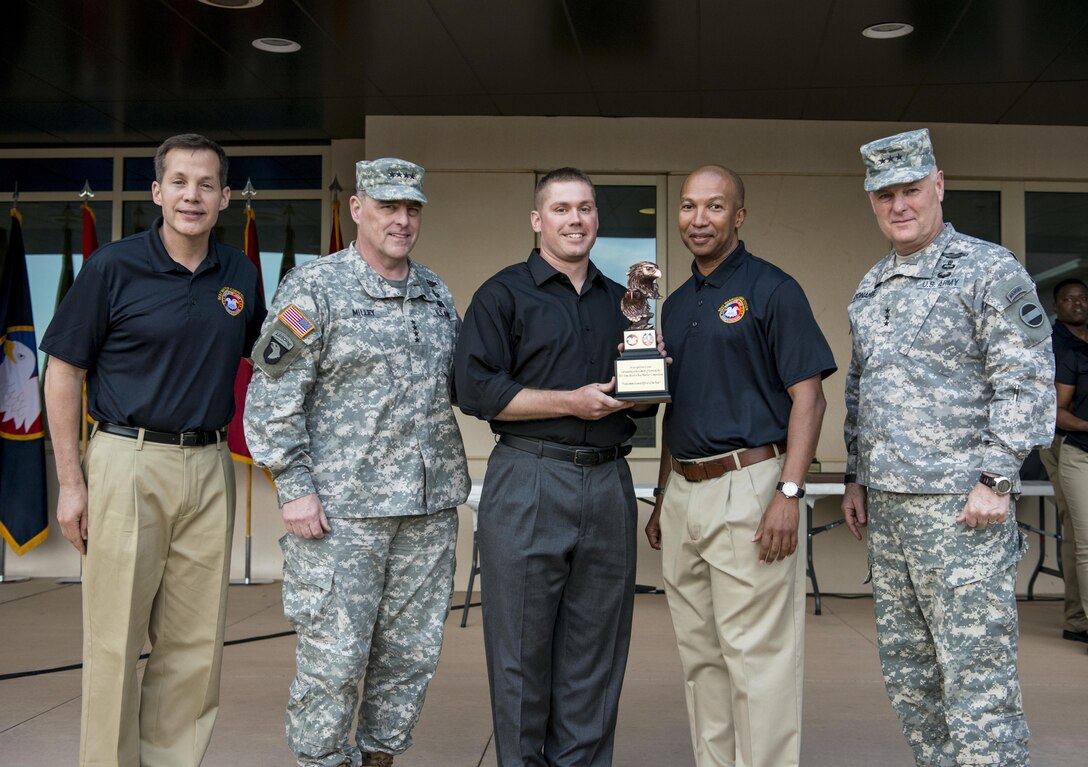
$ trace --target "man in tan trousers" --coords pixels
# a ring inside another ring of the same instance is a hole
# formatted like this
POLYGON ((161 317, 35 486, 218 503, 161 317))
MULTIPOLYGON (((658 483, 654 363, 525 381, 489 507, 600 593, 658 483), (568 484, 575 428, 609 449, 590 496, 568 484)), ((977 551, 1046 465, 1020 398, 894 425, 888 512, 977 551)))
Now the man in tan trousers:
POLYGON ((217 243, 210 232, 229 201, 226 158, 220 146, 202 136, 187 134, 167 139, 156 153, 152 197, 163 213, 149 230, 102 247, 84 265, 44 335, 41 348, 50 355, 45 392, 59 484, 57 515, 62 532, 83 557, 83 683, 80 762, 84 767, 197 767, 205 753, 218 709, 220 668, 236 482, 224 431, 234 409, 233 386, 239 359, 248 355, 266 313, 256 270, 240 251, 217 243), (79 440, 82 384, 86 377, 89 411, 97 423, 81 470, 79 440), (136 667, 146 639, 152 648, 139 686, 136 667))
POLYGON ((662 550, 663 576, 685 677, 694 756, 698 767, 795 767, 799 764, 805 595, 803 484, 816 447, 825 406, 821 380, 836 370, 833 357, 799 284, 780 269, 748 252, 738 234, 745 217, 743 181, 733 172, 720 166, 707 166, 692 172, 683 185, 679 209, 680 236, 694 257, 691 278, 671 294, 661 309, 665 346, 674 358, 669 375, 672 402, 667 407, 657 501, 646 530, 651 546, 662 550))

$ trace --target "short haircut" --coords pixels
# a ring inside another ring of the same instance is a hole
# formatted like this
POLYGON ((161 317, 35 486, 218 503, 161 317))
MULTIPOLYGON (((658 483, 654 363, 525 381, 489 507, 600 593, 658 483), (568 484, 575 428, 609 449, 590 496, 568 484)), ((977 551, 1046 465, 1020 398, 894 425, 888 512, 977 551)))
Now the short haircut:
POLYGON ((191 133, 177 135, 166 139, 157 149, 154 159, 155 180, 161 184, 164 178, 167 153, 173 149, 186 149, 194 151, 205 150, 213 151, 219 159, 219 181, 221 187, 227 187, 228 161, 226 154, 220 145, 200 134, 191 133))
POLYGON ((568 182, 582 182, 589 186, 595 202, 595 189, 591 180, 585 172, 579 169, 571 167, 562 167, 545 174, 536 184, 534 195, 534 209, 539 210, 544 190, 553 183, 568 182))
POLYGON ((743 208, 745 203, 745 187, 743 182, 739 175, 733 170, 722 165, 712 164, 711 165, 703 166, 692 172, 689 176, 704 172, 713 172, 725 177, 730 181, 736 195, 737 208, 743 208))
POLYGON ((1063 279, 1053 287, 1053 297, 1056 302, 1058 296, 1062 289, 1071 285, 1078 285, 1088 290, 1088 284, 1076 277, 1063 279))

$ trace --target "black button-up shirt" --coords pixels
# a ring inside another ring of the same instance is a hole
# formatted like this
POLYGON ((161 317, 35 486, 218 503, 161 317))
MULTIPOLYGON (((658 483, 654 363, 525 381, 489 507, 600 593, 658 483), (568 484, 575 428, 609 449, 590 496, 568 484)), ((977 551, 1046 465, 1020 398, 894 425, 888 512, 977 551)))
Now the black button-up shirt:
POLYGON ((103 246, 85 263, 42 338, 41 348, 48 354, 87 371, 88 410, 96 420, 166 432, 219 429, 227 425, 234 411, 233 387, 239 359, 249 355, 267 311, 256 269, 240 250, 219 244, 209 236, 209 253, 194 273, 172 260, 159 235, 160 217, 149 230, 103 246))
POLYGON ((816 374, 825 378, 836 370, 831 350, 813 316, 805 294, 797 282, 779 268, 747 252, 742 242, 711 274, 704 277, 692 263, 692 277, 668 296, 661 309, 665 346, 674 361, 669 370, 669 381, 673 402, 667 405, 665 421, 666 441, 673 456, 679 459, 694 459, 785 440, 792 403, 787 388, 816 374))
POLYGON ((591 261, 581 294, 576 293, 567 276, 555 269, 534 248, 527 261, 507 267, 484 283, 477 291, 466 314, 455 354, 455 376, 458 404, 464 413, 489 421, 494 433, 517 435, 571 445, 606 447, 624 443, 635 431, 630 417, 653 416, 657 407, 642 412, 620 411, 593 422, 571 416, 527 421, 499 421, 494 419, 523 388, 550 390, 573 390, 590 383, 606 383, 613 377, 618 345, 629 323, 619 309, 625 289, 599 272, 591 261))

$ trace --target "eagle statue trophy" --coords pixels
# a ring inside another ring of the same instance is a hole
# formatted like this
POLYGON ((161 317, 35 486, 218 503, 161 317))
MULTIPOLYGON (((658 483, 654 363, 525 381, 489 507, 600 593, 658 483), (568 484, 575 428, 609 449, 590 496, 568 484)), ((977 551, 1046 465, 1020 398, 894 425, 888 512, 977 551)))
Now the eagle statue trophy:
POLYGON ((629 329, 633 330, 646 329, 653 326, 648 321, 654 316, 648 303, 652 299, 660 299, 657 281, 663 274, 655 263, 650 261, 640 261, 630 266, 627 273, 628 288, 621 301, 621 311, 632 323, 629 329))

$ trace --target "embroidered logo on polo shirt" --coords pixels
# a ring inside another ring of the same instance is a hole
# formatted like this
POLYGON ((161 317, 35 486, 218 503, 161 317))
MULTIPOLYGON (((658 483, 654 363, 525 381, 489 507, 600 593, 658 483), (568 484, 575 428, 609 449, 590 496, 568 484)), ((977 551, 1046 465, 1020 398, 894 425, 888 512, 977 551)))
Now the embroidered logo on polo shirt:
POLYGON ((290 304, 282 311, 277 315, 281 321, 291 329, 300 339, 305 338, 308 334, 314 330, 314 325, 294 304, 290 304))
POLYGON ((244 309, 244 295, 239 291, 229 287, 223 287, 218 294, 218 299, 230 316, 236 316, 244 309))
POLYGON ((744 317, 748 310, 748 305, 746 299, 738 296, 730 299, 719 308, 718 315, 722 322, 728 324, 732 324, 738 322, 744 317))

